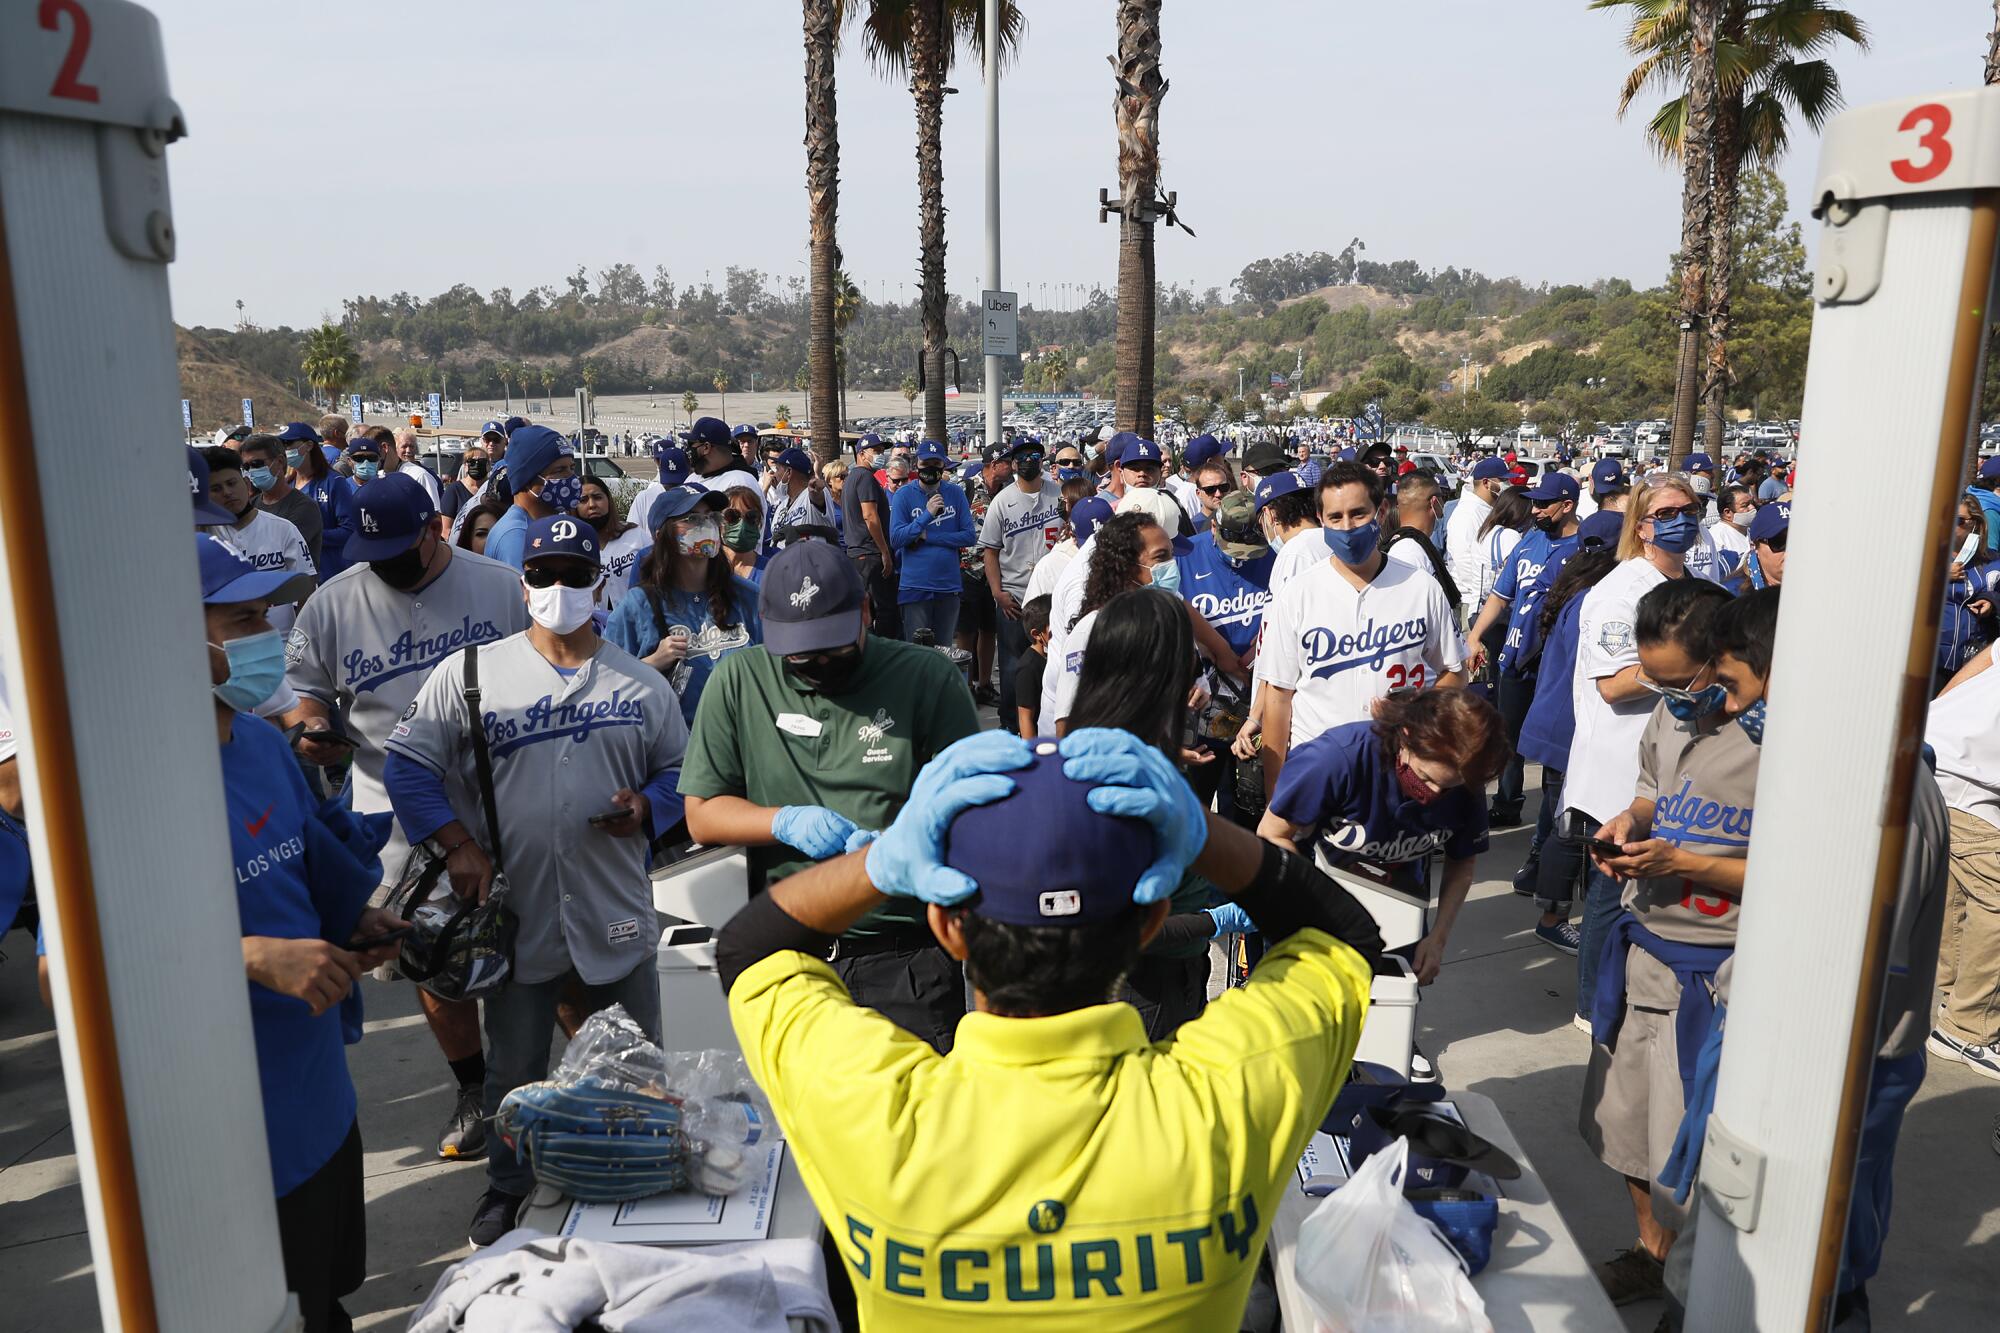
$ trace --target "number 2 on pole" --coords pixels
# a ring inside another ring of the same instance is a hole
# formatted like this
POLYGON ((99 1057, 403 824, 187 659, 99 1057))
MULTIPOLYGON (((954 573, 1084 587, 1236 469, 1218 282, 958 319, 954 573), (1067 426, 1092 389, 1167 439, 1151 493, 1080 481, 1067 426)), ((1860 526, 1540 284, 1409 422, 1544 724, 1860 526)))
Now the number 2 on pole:
POLYGON ((1898 126, 1899 131, 1910 131, 1920 124, 1925 127, 1917 142, 1917 147, 1926 151, 1926 160, 1920 164, 1909 158, 1891 160, 1890 169, 1899 180, 1913 184, 1934 179, 1946 170, 1952 159, 1952 148, 1945 136, 1951 125, 1951 116, 1947 107, 1936 103, 1926 103, 1910 109, 1898 126))
POLYGON ((100 101, 100 91, 96 85, 81 82, 78 77, 89 50, 92 37, 92 21, 79 0, 41 0, 38 13, 39 24, 44 30, 55 32, 60 30, 60 18, 66 14, 72 21, 72 35, 68 53, 50 90, 50 96, 93 103, 100 101))

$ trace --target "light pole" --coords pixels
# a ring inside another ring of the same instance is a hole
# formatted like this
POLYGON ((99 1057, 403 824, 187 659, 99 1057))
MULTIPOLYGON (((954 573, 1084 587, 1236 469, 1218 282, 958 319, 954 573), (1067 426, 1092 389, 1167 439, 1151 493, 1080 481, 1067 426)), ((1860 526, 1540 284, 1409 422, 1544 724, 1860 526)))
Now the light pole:
POLYGON ((1461 355, 1462 372, 1459 391, 1463 394, 1470 392, 1470 372, 1469 368, 1470 358, 1469 353, 1461 355))
POLYGON ((1244 392, 1244 377, 1247 369, 1239 366, 1239 391, 1237 396, 1239 400, 1243 398, 1244 392))
MULTIPOLYGON (((985 274, 987 290, 998 291, 1002 282, 1001 263, 999 86, 1000 68, 999 0, 984 0, 985 70, 985 157, 986 179, 985 216, 985 274)), ((991 355, 984 357, 983 392, 985 411, 985 438, 988 446, 998 444, 1001 434, 1002 380, 1001 357, 991 355)), ((984 317, 982 308, 981 325, 983 338, 984 317)))

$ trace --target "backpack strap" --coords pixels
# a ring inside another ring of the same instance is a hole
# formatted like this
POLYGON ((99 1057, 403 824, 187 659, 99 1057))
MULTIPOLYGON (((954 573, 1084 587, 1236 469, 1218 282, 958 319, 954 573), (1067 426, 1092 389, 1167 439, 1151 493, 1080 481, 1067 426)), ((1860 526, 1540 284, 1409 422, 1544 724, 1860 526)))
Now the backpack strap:
POLYGON ((1404 526, 1394 531, 1383 545, 1384 553, 1399 540, 1413 540, 1418 544, 1426 556, 1436 578, 1442 587, 1450 604, 1455 607, 1461 603, 1462 596, 1445 563, 1428 536, 1415 528, 1404 526))
POLYGON ((475 641, 464 649, 464 697, 469 712, 471 737, 483 811, 487 826, 492 861, 496 869, 505 870, 495 797, 490 754, 480 706, 482 694, 478 679, 478 645, 475 641))

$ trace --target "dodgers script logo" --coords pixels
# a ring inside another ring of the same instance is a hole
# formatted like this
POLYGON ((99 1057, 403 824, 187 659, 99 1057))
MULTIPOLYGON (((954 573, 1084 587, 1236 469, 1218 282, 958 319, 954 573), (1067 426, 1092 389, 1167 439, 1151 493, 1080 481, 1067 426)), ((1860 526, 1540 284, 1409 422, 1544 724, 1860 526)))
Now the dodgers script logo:
POLYGON ((554 524, 550 531, 552 539, 559 541, 567 541, 573 539, 578 531, 576 523, 568 519, 561 519, 554 524))
MULTIPOLYGON (((1260 615, 1271 598, 1268 589, 1246 587, 1226 597, 1206 592, 1197 593, 1188 599, 1191 605, 1212 624, 1225 623, 1248 623, 1260 615)), ((1197 574, 1197 579, 1210 577, 1206 574, 1197 574)))
MULTIPOLYGON (((427 638, 418 639, 412 631, 406 631, 388 645, 385 653, 370 653, 362 649, 354 649, 342 658, 346 686, 356 695, 378 688, 387 681, 411 672, 430 668, 443 658, 471 643, 493 641, 503 636, 491 620, 474 623, 468 615, 458 626, 427 638)), ((304 649, 304 636, 294 629, 294 638, 301 640, 301 656, 304 649)), ((288 658, 292 647, 288 641, 288 658)))
POLYGON ((1369 840, 1366 824, 1344 822, 1336 826, 1330 826, 1323 835, 1322 841, 1329 849, 1342 855, 1392 865, 1410 861, 1443 847, 1450 841, 1450 831, 1436 830, 1421 834, 1403 834, 1387 840, 1369 840))
POLYGON ((484 712, 482 719, 495 758, 529 744, 556 739, 586 740, 591 732, 609 728, 644 726, 646 719, 642 700, 625 697, 622 690, 614 690, 608 699, 556 701, 552 695, 545 695, 515 716, 503 717, 496 711, 484 712))
POLYGON ((1339 634, 1325 627, 1309 628, 1300 638, 1309 677, 1323 679, 1356 667, 1369 666, 1379 670, 1386 659, 1408 648, 1419 646, 1426 640, 1429 621, 1420 615, 1407 620, 1378 626, 1372 618, 1352 633, 1339 634))
POLYGON ((1655 836, 1676 845, 1695 844, 1746 850, 1751 833, 1754 813, 1753 808, 1720 803, 1692 790, 1692 778, 1686 778, 1677 792, 1660 794, 1656 801, 1653 825, 1655 836))
POLYGON ((808 577, 803 582, 799 590, 790 595, 789 601, 794 608, 803 609, 809 607, 821 588, 808 577))
POLYGON ((885 709, 878 707, 872 721, 863 723, 857 728, 857 738, 862 744, 873 745, 878 744, 884 739, 886 732, 894 728, 896 724, 894 719, 888 716, 885 709))

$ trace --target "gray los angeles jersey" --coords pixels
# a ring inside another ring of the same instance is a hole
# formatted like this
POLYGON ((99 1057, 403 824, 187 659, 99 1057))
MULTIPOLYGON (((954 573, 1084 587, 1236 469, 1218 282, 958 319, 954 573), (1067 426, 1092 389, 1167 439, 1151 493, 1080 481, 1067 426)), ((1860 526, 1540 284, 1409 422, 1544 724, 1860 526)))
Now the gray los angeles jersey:
MULTIPOLYGON (((532 983, 559 976, 573 965, 586 984, 605 984, 651 962, 660 935, 646 863, 647 837, 616 837, 587 822, 591 815, 609 810, 618 789, 642 790, 655 776, 680 769, 689 734, 676 696, 660 673, 606 640, 591 661, 565 680, 522 633, 479 649, 479 684, 512 909, 520 919, 514 959, 520 981, 532 983)), ((442 777, 455 816, 489 849, 463 692, 464 654, 456 651, 434 671, 388 740, 389 749, 442 777)))
MULTIPOLYGON (((525 628, 529 622, 519 576, 511 567, 455 548, 443 573, 414 594, 394 590, 364 564, 351 566, 325 582, 302 606, 287 639, 287 680, 300 695, 314 698, 344 718, 344 730, 358 742, 351 779, 353 808, 363 814, 391 810, 383 780, 384 742, 434 666, 470 642, 498 640, 525 628)), ((380 854, 384 883, 395 882, 409 850, 399 825, 380 854)))
POLYGON ((978 540, 980 549, 997 549, 1002 589, 1021 601, 1036 562, 1062 538, 1061 485, 1045 477, 1038 492, 1023 491, 1017 483, 1008 485, 990 500, 978 540))

